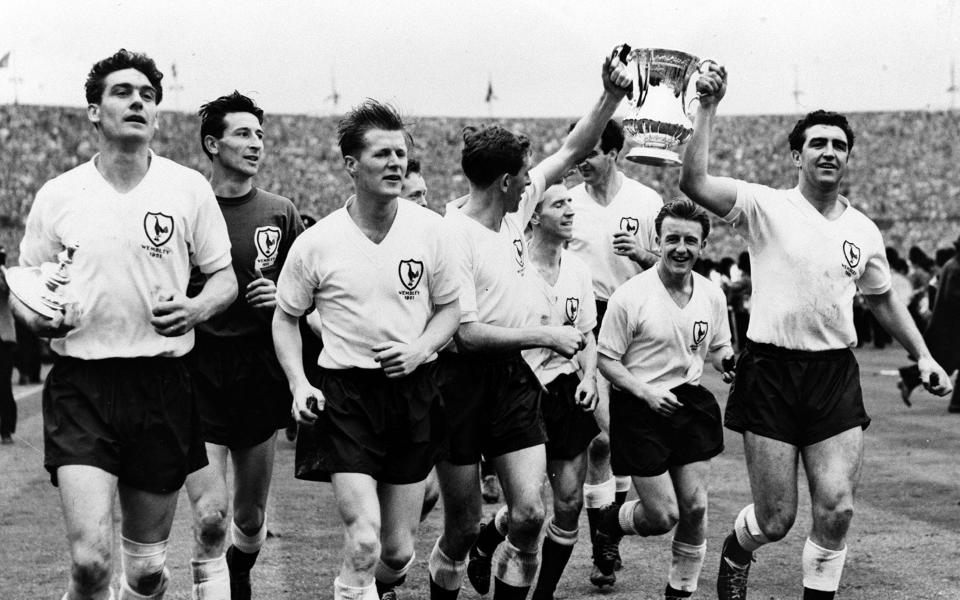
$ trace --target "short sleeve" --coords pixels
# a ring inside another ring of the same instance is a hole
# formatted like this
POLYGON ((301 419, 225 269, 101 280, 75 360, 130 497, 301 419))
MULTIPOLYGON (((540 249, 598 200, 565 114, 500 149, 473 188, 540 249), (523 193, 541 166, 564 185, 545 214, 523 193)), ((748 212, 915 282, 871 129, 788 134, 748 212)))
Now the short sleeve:
POLYGON ((732 341, 727 308, 726 299, 721 289, 713 289, 712 294, 711 302, 713 309, 715 326, 713 328, 713 334, 708 348, 710 352, 716 351, 726 346, 729 347, 732 341))
POLYGON ((45 185, 38 191, 28 214, 24 236, 21 241, 19 255, 19 265, 27 267, 39 266, 43 262, 52 261, 62 249, 62 245, 51 230, 51 220, 47 214, 50 202, 48 189, 45 185))
POLYGON ((279 307, 288 314, 295 317, 301 317, 313 304, 315 291, 318 285, 318 279, 313 271, 306 263, 308 255, 308 241, 306 236, 300 236, 294 242, 281 270, 277 283, 276 301, 279 307))
POLYGON ((889 264, 886 257, 885 248, 879 230, 875 230, 871 238, 870 253, 864 266, 864 270, 856 282, 858 288, 864 295, 873 295, 885 293, 892 287, 892 281, 889 264))
POLYGON ((191 225, 190 236, 191 262, 199 268, 202 273, 211 274, 231 264, 231 246, 227 227, 213 191, 205 180, 198 173, 197 176, 200 180, 197 184, 198 205, 194 221, 191 225))
POLYGON ((441 227, 434 230, 434 256, 433 260, 434 266, 430 281, 430 299, 436 305, 445 305, 458 298, 461 289, 460 276, 460 254, 461 250, 452 239, 449 229, 441 227))
POLYGON ((623 301, 623 295, 615 292, 609 301, 603 320, 598 341, 598 353, 614 360, 620 360, 626 352, 629 341, 626 337, 632 332, 632 327, 630 327, 628 311, 623 301))
POLYGON ((584 268, 578 268, 578 282, 581 290, 580 301, 580 310, 577 316, 576 325, 577 329, 582 333, 586 334, 595 328, 597 320, 597 312, 596 301, 591 277, 588 271, 584 268))
POLYGON ((445 232, 445 238, 452 252, 450 259, 459 284, 459 299, 461 314, 460 323, 476 322, 479 318, 475 279, 475 262, 469 238, 456 221, 465 217, 457 213, 446 216, 442 225, 445 232))

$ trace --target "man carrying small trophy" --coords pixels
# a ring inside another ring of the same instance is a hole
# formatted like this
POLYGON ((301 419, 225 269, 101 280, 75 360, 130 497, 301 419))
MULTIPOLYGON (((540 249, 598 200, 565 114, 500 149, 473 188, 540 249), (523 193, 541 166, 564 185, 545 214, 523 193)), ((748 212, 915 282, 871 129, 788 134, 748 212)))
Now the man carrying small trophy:
POLYGON ((193 327, 226 307, 237 295, 226 227, 210 185, 202 175, 154 154, 149 147, 157 126, 157 107, 162 98, 161 74, 150 57, 122 50, 94 65, 86 80, 87 116, 98 132, 99 152, 93 159, 46 183, 37 194, 29 214, 20 252, 20 268, 10 269, 11 304, 16 317, 40 336, 55 338, 51 345, 57 356, 43 391, 45 465, 59 491, 71 553, 71 579, 64 600, 113 599, 111 582, 114 495, 120 499, 123 574, 119 594, 120 599, 162 598, 168 583, 164 562, 178 494, 187 474, 207 464, 188 372, 181 359, 194 345, 193 327), (208 276, 202 291, 191 299, 185 295, 192 264, 208 276), (49 264, 59 253, 59 265, 49 264))

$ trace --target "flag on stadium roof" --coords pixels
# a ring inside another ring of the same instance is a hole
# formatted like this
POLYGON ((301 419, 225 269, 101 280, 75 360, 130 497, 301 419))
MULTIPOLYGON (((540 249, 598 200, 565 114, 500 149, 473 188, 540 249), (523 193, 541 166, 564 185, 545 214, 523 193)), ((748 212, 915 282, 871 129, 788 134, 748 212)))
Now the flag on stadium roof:
POLYGON ((0 56, 0 68, 4 68, 8 67, 9 63, 9 59, 11 54, 11 51, 7 51, 1 58, 0 56))
POLYGON ((492 78, 488 82, 488 88, 486 93, 485 102, 489 103, 496 99, 497 99, 494 93, 492 85, 492 78))

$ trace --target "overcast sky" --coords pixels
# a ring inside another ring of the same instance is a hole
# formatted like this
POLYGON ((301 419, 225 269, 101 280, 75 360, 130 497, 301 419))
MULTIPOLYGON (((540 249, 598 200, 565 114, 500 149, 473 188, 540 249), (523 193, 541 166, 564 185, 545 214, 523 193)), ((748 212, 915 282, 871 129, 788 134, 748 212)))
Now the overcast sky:
POLYGON ((92 63, 122 47, 149 53, 166 73, 164 109, 195 110, 199 104, 236 88, 255 97, 268 112, 332 113, 331 89, 340 93, 340 112, 367 96, 391 101, 410 115, 495 116, 569 116, 582 113, 600 93, 599 67, 603 57, 617 43, 675 48, 722 62, 730 72, 730 85, 721 113, 789 113, 823 107, 847 111, 948 108, 951 62, 960 57, 960 0, 602 0, 412 0, 375 2, 360 0, 153 0, 0 0, 0 56, 12 49, 10 66, 0 71, 0 102, 12 102, 15 87, 20 103, 83 105, 82 80, 92 63), (489 77, 497 99, 491 106, 484 103, 489 77), (176 63, 178 78, 169 72, 176 63))

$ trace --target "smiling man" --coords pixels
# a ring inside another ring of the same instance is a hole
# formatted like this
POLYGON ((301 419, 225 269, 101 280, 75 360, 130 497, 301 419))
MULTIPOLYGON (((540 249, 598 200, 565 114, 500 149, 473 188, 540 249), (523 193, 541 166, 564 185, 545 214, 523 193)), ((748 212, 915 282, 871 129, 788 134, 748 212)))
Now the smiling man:
POLYGON ((70 268, 72 289, 81 313, 46 320, 15 301, 16 315, 41 336, 52 337, 56 361, 46 381, 43 396, 45 465, 59 489, 72 562, 67 600, 111 599, 114 496, 120 499, 122 560, 120 599, 162 598, 167 586, 166 551, 179 490, 188 474, 207 464, 199 420, 184 356, 194 346, 193 328, 227 306, 236 297, 236 280, 230 265, 230 241, 212 189, 202 175, 154 154, 148 147, 155 133, 162 75, 150 57, 122 50, 94 65, 86 81, 87 116, 98 132, 99 153, 91 160, 43 185, 30 211, 20 254, 21 266, 35 266, 54 259, 64 246, 79 245, 70 268), (193 298, 186 295, 192 265, 208 277, 201 290, 193 298))
POLYGON ((209 465, 187 477, 186 487, 194 512, 194 596, 208 600, 248 600, 251 596, 250 571, 266 537, 266 506, 273 467, 275 430, 285 425, 292 404, 287 384, 273 348, 271 325, 276 293, 275 282, 293 241, 305 227, 292 201, 252 186, 265 155, 262 110, 249 98, 236 91, 201 106, 200 142, 212 165, 211 182, 230 234, 232 265, 241 292, 224 312, 197 326, 196 345, 189 362, 202 423, 209 465), (227 454, 232 459, 234 475, 233 491, 227 490, 227 454), (228 528, 233 539, 224 554, 228 528), (232 499, 233 520, 227 519, 232 499))
MULTIPOLYGON (((620 285, 656 262, 654 221, 663 203, 659 194, 651 188, 624 175, 616 165, 625 142, 622 126, 612 118, 606 123, 598 143, 576 166, 584 182, 571 189, 572 208, 578 214, 568 249, 587 265, 593 278, 598 320, 593 334, 598 335, 610 296, 620 285)), ((616 579, 615 570, 600 569, 599 565, 617 564, 619 557, 617 546, 610 542, 602 547, 594 542, 600 508, 615 500, 622 502, 629 488, 630 478, 625 476, 614 478, 610 466, 608 393, 609 384, 601 378, 598 383, 600 399, 595 416, 601 431, 589 447, 585 494, 594 564, 589 580, 597 586, 612 585, 616 579)))
POLYGON ((424 497, 425 479, 433 466, 440 437, 440 395, 434 378, 436 351, 451 338, 459 319, 459 284, 454 264, 440 235, 440 215, 400 198, 407 159, 405 124, 392 107, 369 99, 342 119, 337 130, 345 167, 353 181, 355 193, 344 206, 319 221, 296 240, 280 276, 273 324, 274 344, 294 397, 294 415, 303 426, 299 437, 313 436, 319 455, 316 479, 330 479, 345 532, 343 561, 334 585, 334 600, 392 599, 414 561, 414 542, 424 497), (314 304, 323 325, 323 347, 316 376, 306 377, 303 363, 298 318, 314 304))
POLYGON ((723 546, 717 585, 720 600, 745 599, 752 554, 764 544, 782 539, 793 525, 797 510, 798 459, 802 457, 811 496, 812 528, 801 556, 805 600, 831 599, 836 595, 846 554, 845 540, 853 514, 854 495, 863 459, 863 431, 870 422, 864 407, 856 358, 851 349, 857 342, 852 314, 853 296, 859 288, 878 321, 915 357, 925 386, 939 396, 950 392, 949 379, 930 353, 904 305, 894 296, 882 237, 878 227, 839 193, 854 143, 854 134, 844 115, 818 110, 798 121, 789 136, 790 153, 798 176, 798 186, 787 191, 708 174, 709 141, 718 104, 726 91, 726 69, 713 64, 697 81, 700 105, 682 166, 680 187, 691 199, 729 222, 743 226, 752 264, 752 310, 745 350, 741 353, 725 416, 725 426, 742 434, 754 503, 741 510, 723 546))
MULTIPOLYGON (((733 358, 724 292, 717 285, 692 270, 705 245, 710 226, 707 213, 686 198, 667 203, 656 217, 655 226, 660 258, 655 267, 629 280, 611 296, 598 344, 600 370, 612 385, 610 400, 611 461, 614 472, 631 476, 639 499, 619 505, 611 503, 600 512, 598 544, 627 535, 664 535, 676 527, 672 544, 672 559, 664 596, 668 600, 690 597, 695 590, 706 551, 707 491, 711 459, 724 449, 720 409, 714 396, 699 383, 707 358, 722 373, 733 358)), ((609 557, 601 557, 600 567, 605 573, 614 570, 609 557)))

